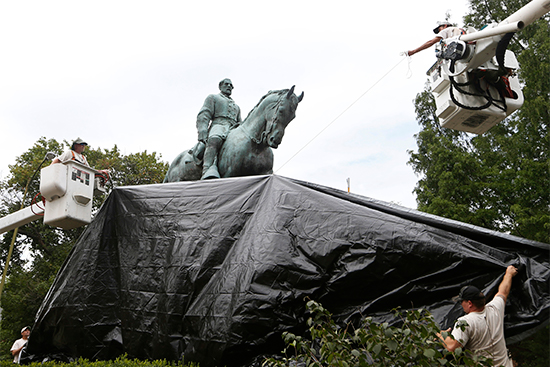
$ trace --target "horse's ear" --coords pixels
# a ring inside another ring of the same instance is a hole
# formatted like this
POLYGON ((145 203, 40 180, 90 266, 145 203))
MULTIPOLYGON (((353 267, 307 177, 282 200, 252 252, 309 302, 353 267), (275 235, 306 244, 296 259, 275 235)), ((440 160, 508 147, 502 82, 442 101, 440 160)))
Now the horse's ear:
POLYGON ((304 96, 304 92, 302 92, 300 96, 298 98, 298 102, 301 102, 304 96))
POLYGON ((294 92, 294 90, 295 86, 291 86, 293 87, 288 91, 287 95, 287 99, 290 99, 294 92))

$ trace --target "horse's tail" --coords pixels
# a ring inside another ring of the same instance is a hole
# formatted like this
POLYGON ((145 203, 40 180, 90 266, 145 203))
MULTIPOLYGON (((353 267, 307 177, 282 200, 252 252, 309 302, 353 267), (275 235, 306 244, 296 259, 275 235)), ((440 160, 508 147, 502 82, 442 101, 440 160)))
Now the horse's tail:
POLYGON ((178 175, 177 174, 176 171, 180 170, 181 162, 186 153, 186 151, 184 151, 177 156, 170 165, 164 178, 163 183, 175 182, 179 181, 178 177, 174 177, 178 175))

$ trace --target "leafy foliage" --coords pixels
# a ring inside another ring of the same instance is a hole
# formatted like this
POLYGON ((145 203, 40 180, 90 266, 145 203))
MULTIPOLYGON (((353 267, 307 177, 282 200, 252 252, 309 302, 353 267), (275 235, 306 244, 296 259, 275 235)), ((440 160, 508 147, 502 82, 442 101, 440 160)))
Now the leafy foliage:
MULTIPOLYGON (((136 359, 130 359, 125 355, 124 355, 114 360, 104 361, 90 361, 86 359, 80 359, 67 363, 53 361, 41 362, 40 363, 36 362, 26 365, 32 367, 111 367, 199 367, 199 364, 193 363, 185 363, 182 361, 168 361, 164 360, 144 361, 136 359)), ((13 362, 9 361, 0 361, 0 367, 13 367, 13 362)))
MULTIPOLYGON (((14 340, 20 337, 20 330, 24 325, 32 326, 34 317, 56 274, 80 235, 84 232, 84 227, 68 230, 62 230, 45 225, 40 221, 35 221, 19 228, 8 273, 8 279, 1 296, 2 318, 0 322, 0 347, 3 352, 2 358, 10 359, 9 350, 14 340)), ((84 153, 93 168, 110 170, 110 179, 107 184, 107 193, 99 197, 94 197, 93 213, 97 212, 107 195, 117 186, 161 183, 168 166, 155 152, 151 153, 143 152, 124 156, 116 145, 112 149, 89 149, 84 153)), ((51 152, 58 155, 71 146, 69 142, 60 143, 53 139, 47 139, 43 137, 38 140, 28 151, 16 158, 16 163, 10 166, 10 176, 0 182, 0 217, 21 209, 24 190, 28 182, 28 192, 22 207, 30 206, 32 200, 39 200, 39 175, 36 170, 44 160, 46 153, 51 152)), ((0 237, 0 264, 4 267, 13 232, 13 230, 0 237)))
MULTIPOLYGON (((482 366, 492 366, 492 360, 472 354, 459 348, 452 353, 443 348, 437 335, 440 331, 431 314, 423 310, 407 311, 404 318, 398 311, 395 315, 401 322, 401 326, 391 326, 387 323, 377 323, 370 317, 365 318, 361 327, 355 330, 350 324, 341 329, 332 319, 330 312, 320 304, 314 301, 307 301, 307 308, 312 314, 308 321, 311 340, 287 332, 282 335, 287 346, 283 352, 286 357, 281 359, 270 358, 264 362, 263 366, 304 366, 311 367, 332 366, 337 367, 360 366, 482 366)), ((441 337, 446 338, 449 334, 444 332, 441 337)))

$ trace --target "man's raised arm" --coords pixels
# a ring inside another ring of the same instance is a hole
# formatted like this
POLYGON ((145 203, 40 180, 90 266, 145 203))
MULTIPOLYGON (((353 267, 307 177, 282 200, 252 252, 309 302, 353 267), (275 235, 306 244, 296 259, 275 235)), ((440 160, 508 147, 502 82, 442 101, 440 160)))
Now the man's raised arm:
POLYGON ((497 294, 494 297, 499 296, 503 298, 505 303, 510 292, 512 283, 512 279, 518 272, 517 268, 513 267, 515 266, 510 265, 507 269, 503 279, 499 286, 497 294))

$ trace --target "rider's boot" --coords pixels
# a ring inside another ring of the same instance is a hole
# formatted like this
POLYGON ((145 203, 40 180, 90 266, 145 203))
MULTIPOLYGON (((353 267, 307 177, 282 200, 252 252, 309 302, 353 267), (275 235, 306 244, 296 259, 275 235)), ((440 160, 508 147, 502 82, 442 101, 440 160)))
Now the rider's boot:
POLYGON ((216 178, 220 178, 220 177, 216 163, 217 159, 216 158, 218 152, 212 145, 208 144, 205 151, 204 156, 203 168, 201 180, 216 178))

